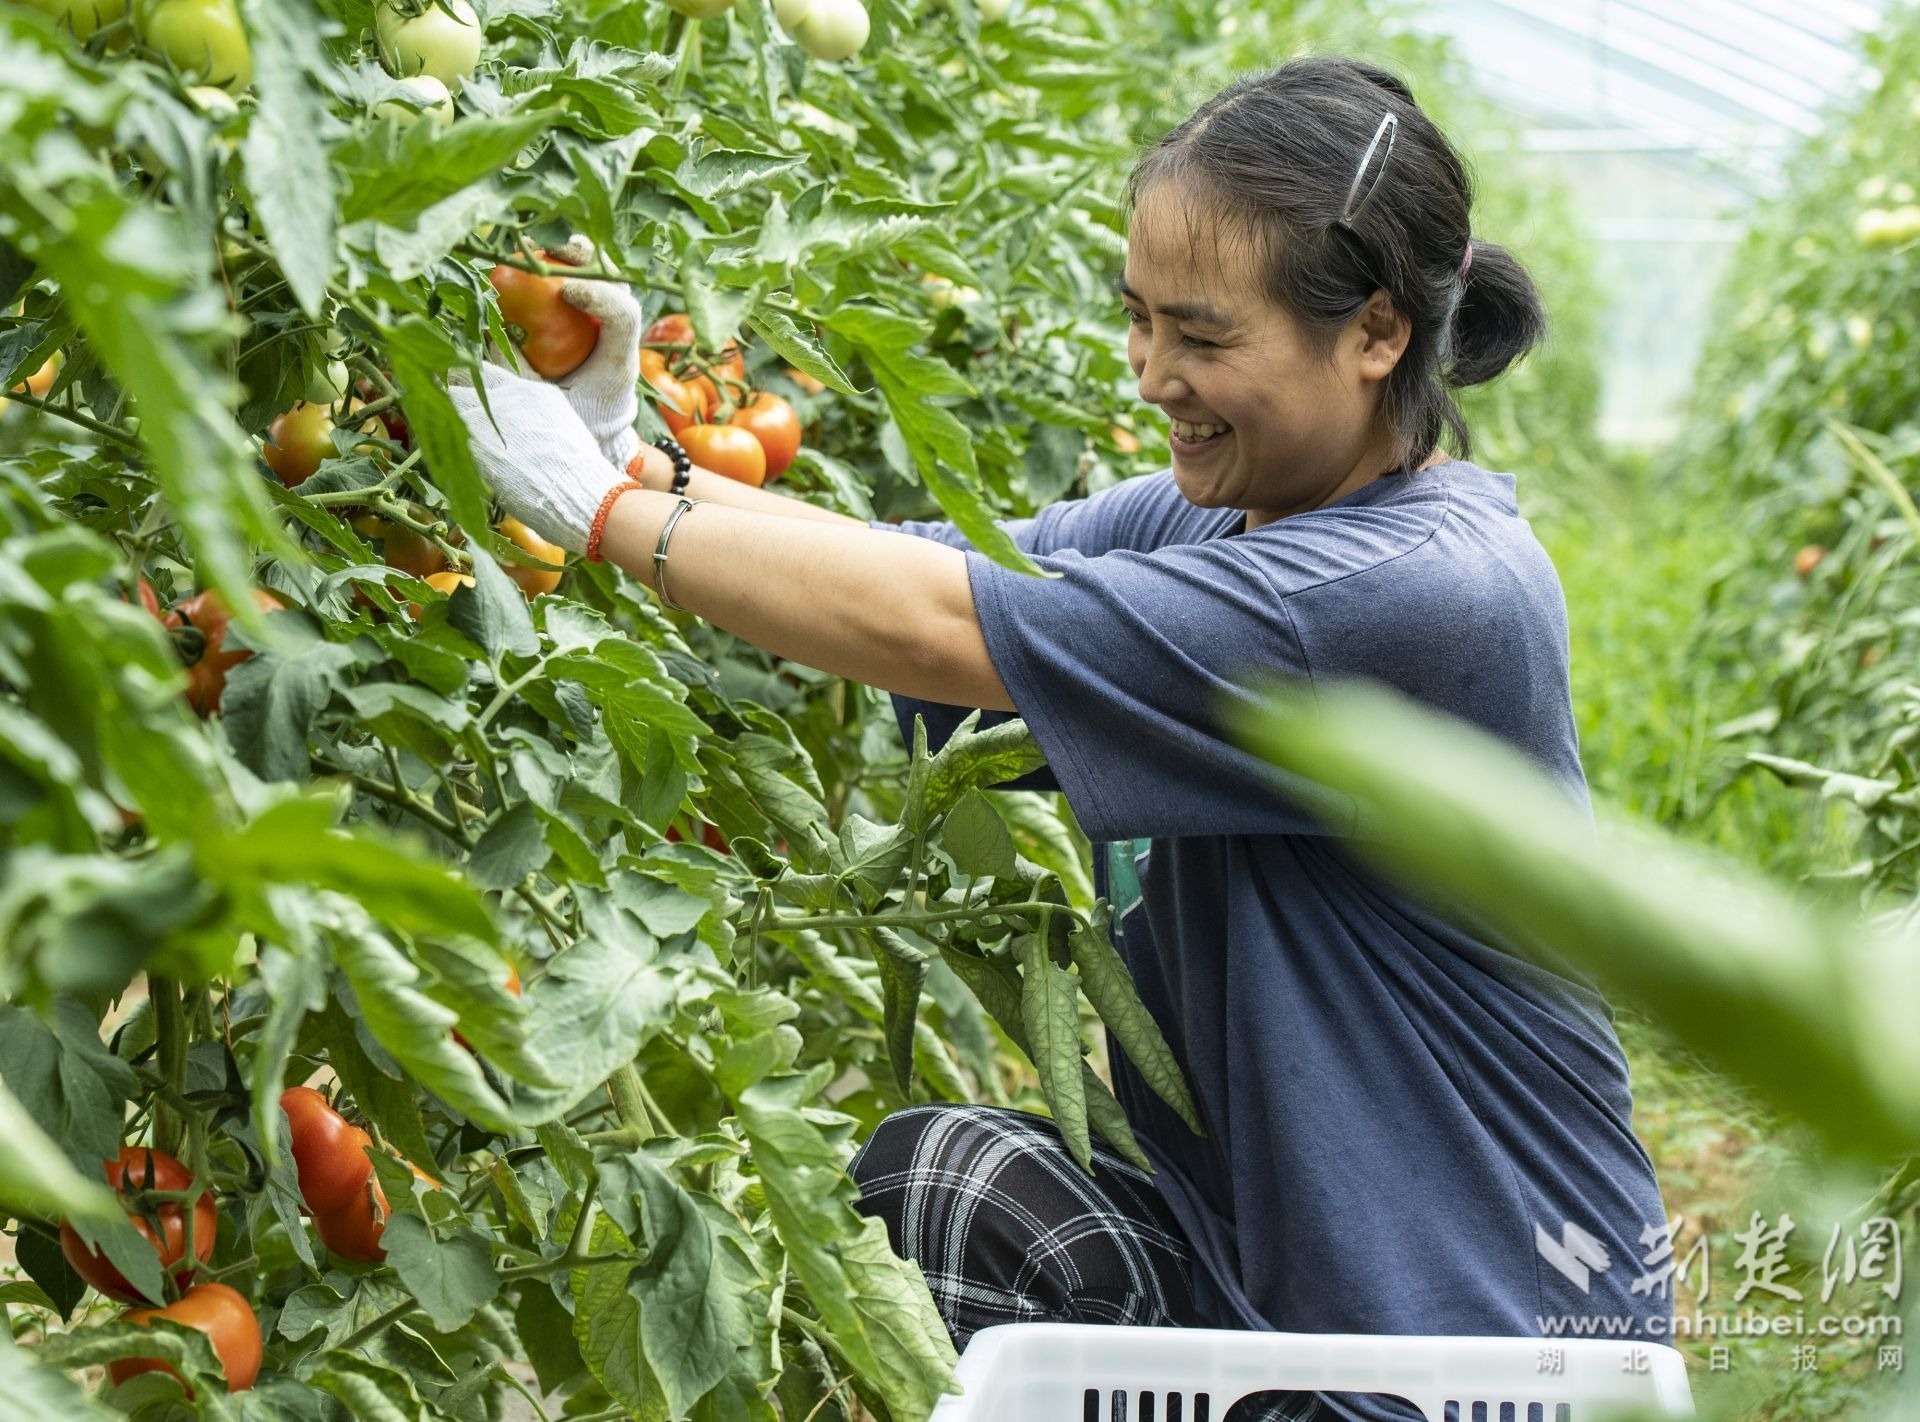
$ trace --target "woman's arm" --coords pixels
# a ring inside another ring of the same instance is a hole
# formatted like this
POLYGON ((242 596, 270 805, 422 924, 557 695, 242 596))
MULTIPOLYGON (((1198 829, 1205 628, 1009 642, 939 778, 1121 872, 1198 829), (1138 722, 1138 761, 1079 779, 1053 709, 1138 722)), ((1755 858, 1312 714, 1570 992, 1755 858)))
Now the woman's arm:
MULTIPOLYGON (((1015 709, 989 655, 973 602, 965 553, 927 539, 897 536, 830 513, 825 520, 786 518, 732 499, 691 507, 673 528, 666 577, 671 598, 698 616, 773 654, 897 694, 960 706, 1009 711, 1015 709)), ((618 498, 607 520, 600 550, 604 557, 657 591, 653 553, 676 498, 644 488, 618 498)), ((735 484, 736 489, 792 507, 796 502, 735 484)), ((697 471, 689 493, 695 493, 703 477, 697 471)), ((712 484, 734 483, 709 473, 712 484)))
MULTIPOLYGON (((864 530, 868 527, 863 521, 822 508, 776 491, 739 482, 694 465, 686 492, 690 497, 748 510, 864 530)), ((649 445, 641 448, 642 465, 637 475, 648 490, 664 492, 671 486, 673 463, 664 451, 649 445)))

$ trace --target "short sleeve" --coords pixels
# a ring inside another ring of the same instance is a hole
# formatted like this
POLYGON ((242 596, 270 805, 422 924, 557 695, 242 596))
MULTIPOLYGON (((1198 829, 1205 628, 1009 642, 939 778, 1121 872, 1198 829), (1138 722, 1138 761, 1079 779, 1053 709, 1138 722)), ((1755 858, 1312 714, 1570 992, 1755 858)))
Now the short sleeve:
MULTIPOLYGON (((1090 555, 1103 553, 1135 534, 1145 502, 1164 492, 1150 487, 1152 478, 1141 478, 1118 484, 1087 498, 1056 502, 1032 517, 1001 522, 1000 526, 1022 551, 1036 558, 1070 550, 1090 555)), ((938 750, 972 709, 894 695, 893 704, 904 744, 911 748, 915 715, 926 720, 930 750, 938 750)), ((954 523, 941 521, 903 521, 899 525, 877 520, 870 525, 878 530, 918 536, 969 552, 973 546, 954 523)), ((999 788, 1041 790, 1060 789, 1050 769, 1045 767, 999 788)), ((1011 712, 983 712, 979 730, 1012 720, 1011 712)))
POLYGON ((989 653, 1014 704, 1033 732, 1084 831, 1095 841, 1228 834, 1351 833, 1356 819, 1351 800, 1306 780, 1285 775, 1232 743, 1219 721, 1224 706, 1252 704, 1260 682, 1311 675, 1283 599, 1253 559, 1227 540, 1217 539, 1141 553, 1123 549, 1090 558, 1071 551, 1039 560, 1052 578, 1013 573, 972 552, 967 559, 975 605, 989 653))

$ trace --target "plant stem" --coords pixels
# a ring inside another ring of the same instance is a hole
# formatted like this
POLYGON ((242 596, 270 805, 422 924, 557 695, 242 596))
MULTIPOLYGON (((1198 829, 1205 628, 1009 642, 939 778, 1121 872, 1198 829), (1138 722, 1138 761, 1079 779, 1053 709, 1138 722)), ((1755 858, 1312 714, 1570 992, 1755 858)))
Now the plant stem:
POLYGON ((963 908, 881 914, 841 915, 772 916, 768 924, 770 931, 783 931, 806 928, 841 928, 871 926, 917 926, 960 919, 1067 912, 1079 920, 1085 916, 1070 907, 1041 900, 999 904, 989 903, 963 908))
POLYGON ((134 436, 116 427, 94 418, 35 397, 22 389, 5 393, 5 398, 33 409, 52 415, 86 429, 131 451, 139 452, 142 447, 134 436))
MULTIPOLYGON (((177 984, 170 977, 149 977, 148 989, 155 1021, 157 1062, 160 1075, 174 1101, 178 1101, 183 1093, 187 1046, 185 1015, 177 984)), ((176 1154, 185 1119, 171 1101, 156 1102, 154 1135, 157 1148, 169 1154, 176 1154)))
POLYGON ((630 1063, 619 1069, 606 1080, 608 1088, 623 1126, 638 1136, 638 1144, 650 1139, 657 1133, 647 1102, 645 1087, 635 1066, 630 1063))

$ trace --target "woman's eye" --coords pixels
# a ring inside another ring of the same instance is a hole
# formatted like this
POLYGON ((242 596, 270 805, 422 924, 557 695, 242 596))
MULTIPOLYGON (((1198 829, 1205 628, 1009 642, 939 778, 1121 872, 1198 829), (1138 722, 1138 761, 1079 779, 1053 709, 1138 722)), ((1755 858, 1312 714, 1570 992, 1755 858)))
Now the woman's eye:
POLYGON ((1216 343, 1193 337, 1183 337, 1185 344, 1195 348, 1212 348, 1216 343))
POLYGON ((1135 311, 1131 308, 1123 308, 1124 313, 1130 324, 1138 325, 1147 324, 1148 318, 1143 314, 1135 311))

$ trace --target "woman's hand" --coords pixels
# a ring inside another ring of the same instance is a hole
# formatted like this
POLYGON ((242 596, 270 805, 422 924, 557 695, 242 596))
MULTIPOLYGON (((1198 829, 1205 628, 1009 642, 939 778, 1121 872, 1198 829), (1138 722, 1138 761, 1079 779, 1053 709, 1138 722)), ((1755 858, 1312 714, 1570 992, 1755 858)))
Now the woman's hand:
MULTIPOLYGON (((638 413, 639 344, 642 320, 641 307, 625 283, 576 278, 565 281, 559 294, 571 305, 599 319, 601 328, 598 341, 585 363, 556 383, 611 465, 623 471, 642 445, 634 426, 638 413)), ((551 253, 557 261, 577 266, 591 265, 597 257, 591 240, 577 235, 551 253)))
POLYGON ((458 371, 449 382, 448 393, 466 426, 476 466, 508 514, 551 541, 575 552, 583 552, 594 517, 610 489, 627 482, 623 467, 612 464, 572 404, 568 393, 543 381, 525 379, 489 362, 481 367, 488 406, 482 407, 480 392, 458 371))

